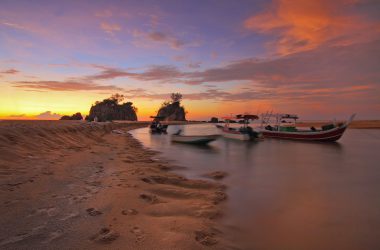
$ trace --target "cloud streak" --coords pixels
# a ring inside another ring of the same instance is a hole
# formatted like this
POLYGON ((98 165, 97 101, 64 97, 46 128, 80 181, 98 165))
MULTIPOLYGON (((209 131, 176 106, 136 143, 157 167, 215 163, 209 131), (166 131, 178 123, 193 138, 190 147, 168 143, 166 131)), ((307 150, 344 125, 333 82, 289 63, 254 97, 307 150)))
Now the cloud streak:
POLYGON ((237 81, 241 80, 252 81, 270 87, 274 87, 287 85, 327 86, 325 85, 342 86, 364 84, 380 84, 380 73, 377 68, 380 63, 380 58, 377 56, 380 52, 380 40, 368 43, 347 46, 333 47, 325 47, 311 51, 307 51, 294 54, 270 60, 261 60, 249 59, 237 61, 229 64, 223 67, 211 68, 204 71, 194 72, 187 76, 200 84, 203 83, 237 81))
POLYGON ((186 42, 178 38, 171 34, 160 31, 154 31, 146 32, 139 30, 135 30, 132 32, 132 36, 136 38, 138 40, 135 40, 135 45, 140 46, 146 46, 146 42, 148 41, 152 42, 166 45, 173 49, 177 49, 176 50, 180 49, 187 44, 186 42))
MULTIPOLYGON (((60 91, 93 90, 123 91, 123 89, 114 85, 103 85, 96 83, 97 81, 108 80, 124 77, 144 82, 156 81, 161 84, 166 84, 180 83, 190 85, 204 85, 242 81, 247 85, 257 89, 251 96, 261 96, 257 93, 263 89, 286 88, 313 92, 315 90, 329 88, 336 89, 359 85, 366 86, 376 86, 380 84, 380 73, 377 66, 380 62, 380 40, 371 42, 346 46, 322 47, 314 50, 301 52, 269 60, 246 59, 232 62, 224 66, 211 68, 201 71, 188 72, 179 70, 177 67, 168 65, 157 65, 148 67, 145 71, 138 72, 102 66, 97 68, 102 69, 99 73, 82 77, 70 79, 66 81, 29 81, 17 82, 13 85, 19 88, 60 91)), ((207 92, 207 98, 213 98, 215 93, 219 97, 224 97, 221 92, 216 93, 211 90, 207 92)))
POLYGON ((15 69, 9 69, 7 70, 1 71, 0 74, 10 74, 11 75, 19 73, 21 71, 19 71, 15 69))
POLYGON ((120 91, 123 89, 112 85, 101 85, 94 83, 88 83, 69 81, 22 81, 13 83, 13 87, 20 88, 31 90, 35 90, 58 91, 96 91, 100 90, 101 91, 120 91))
POLYGON ((118 32, 122 30, 121 26, 117 24, 113 23, 114 24, 110 23, 103 22, 100 24, 100 28, 105 32, 112 35, 116 32, 118 32))
MULTIPOLYGON (((223 91, 218 89, 209 89, 203 92, 197 92, 184 94, 184 99, 194 101, 203 100, 226 101, 245 101, 255 99, 268 99, 273 93, 260 91, 262 92, 250 90, 251 91, 238 92, 232 93, 227 91, 223 91)), ((139 89, 126 90, 126 96, 129 98, 142 98, 152 100, 164 100, 168 98, 171 93, 152 93, 144 89, 139 88, 139 89)))
MULTIPOLYGON (((295 89, 286 87, 274 88, 261 88, 256 90, 248 88, 244 88, 244 90, 234 91, 235 90, 228 91, 217 89, 209 89, 202 92, 185 93, 183 96, 185 100, 197 101, 208 100, 223 102, 243 102, 255 100, 272 100, 284 102, 312 102, 317 100, 330 99, 338 99, 349 95, 354 98, 363 94, 375 93, 373 92, 377 90, 372 86, 363 86, 360 85, 348 87, 340 88, 333 87, 323 88, 306 91, 303 89, 295 89)), ((125 96, 131 99, 136 98, 140 98, 152 100, 166 100, 171 93, 156 93, 141 88, 126 90, 125 96)))
POLYGON ((27 30, 27 28, 19 24, 11 22, 5 21, 0 21, 0 25, 1 25, 14 29, 23 30, 27 30))
POLYGON ((145 71, 139 73, 135 72, 132 72, 125 70, 113 68, 103 67, 103 69, 100 73, 83 77, 84 80, 94 81, 95 80, 102 80, 118 78, 123 77, 127 77, 142 81, 159 81, 163 83, 170 83, 178 81, 188 75, 186 72, 182 72, 173 66, 167 65, 156 65, 148 67, 145 71))
POLYGON ((380 39, 372 42, 345 46, 324 47, 310 51, 301 52, 269 60, 246 59, 233 62, 221 67, 210 68, 203 71, 187 72, 181 71, 176 67, 167 65, 161 66, 152 66, 145 71, 136 73, 113 69, 108 69, 97 75, 91 76, 88 79, 110 79, 118 77, 128 77, 142 81, 159 81, 162 83, 182 83, 190 85, 198 85, 210 83, 223 83, 235 81, 249 81, 266 87, 295 86, 306 89, 319 88, 325 86, 351 86, 361 84, 365 85, 370 84, 380 84, 380 73, 377 67, 380 63, 380 58, 376 55, 380 54, 380 39))
POLYGON ((236 81, 246 81, 266 87, 292 86, 305 89, 309 89, 325 87, 340 87, 352 86, 360 84, 364 85, 380 83, 380 74, 377 65, 380 65, 380 58, 376 55, 380 55, 380 38, 372 42, 356 44, 345 46, 333 46, 323 47, 309 51, 305 51, 268 60, 246 59, 232 62, 224 66, 211 68, 201 71, 196 71, 188 72, 180 70, 176 67, 168 65, 161 65, 151 66, 142 72, 134 72, 118 69, 107 68, 98 74, 85 77, 89 80, 97 80, 112 79, 120 77, 126 77, 142 81, 157 81, 161 83, 181 83, 189 85, 198 85, 212 83, 226 83, 236 81))
POLYGON ((42 120, 55 120, 59 119, 62 115, 55 113, 54 113, 50 111, 45 111, 47 112, 40 113, 40 114, 35 116, 35 118, 42 120))

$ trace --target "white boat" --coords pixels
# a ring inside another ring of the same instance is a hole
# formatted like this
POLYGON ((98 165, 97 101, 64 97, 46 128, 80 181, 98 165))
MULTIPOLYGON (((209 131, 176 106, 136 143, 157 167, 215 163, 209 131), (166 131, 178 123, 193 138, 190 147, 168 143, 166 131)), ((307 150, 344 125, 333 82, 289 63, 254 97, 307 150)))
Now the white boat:
POLYGON ((226 127, 222 129, 222 133, 223 137, 231 139, 235 139, 240 140, 247 141, 251 139, 251 136, 247 133, 243 133, 239 131, 239 129, 228 127, 226 127))
POLYGON ((257 139, 261 137, 261 133, 258 132, 254 130, 249 126, 248 127, 249 121, 250 120, 254 120, 259 118, 255 115, 237 115, 236 118, 230 117, 225 117, 226 122, 225 126, 217 125, 215 126, 220 129, 221 129, 223 137, 233 139, 245 141, 257 139), (230 121, 234 121, 232 120, 238 120, 242 121, 243 125, 242 127, 238 128, 236 128, 230 127, 230 121))
POLYGON ((175 142, 191 144, 196 144, 200 145, 201 144, 206 144, 215 140, 221 136, 219 135, 180 135, 181 131, 180 131, 175 134, 171 135, 171 141, 175 142))

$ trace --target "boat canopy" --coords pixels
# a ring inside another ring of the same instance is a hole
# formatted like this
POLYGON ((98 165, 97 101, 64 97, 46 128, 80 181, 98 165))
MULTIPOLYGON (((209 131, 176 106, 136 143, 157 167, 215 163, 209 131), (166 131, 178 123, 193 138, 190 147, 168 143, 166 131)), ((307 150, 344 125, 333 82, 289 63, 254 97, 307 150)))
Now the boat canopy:
POLYGON ((228 117, 221 117, 222 119, 227 120, 234 120, 237 118, 230 116, 228 117))
POLYGON ((279 115, 281 119, 299 119, 299 117, 297 115, 293 114, 281 114, 279 115))
POLYGON ((245 115, 240 114, 235 116, 237 117, 235 118, 239 119, 250 120, 255 120, 260 118, 256 115, 252 115, 244 114, 245 115))
POLYGON ((256 115, 244 115, 240 114, 235 116, 222 117, 222 119, 227 120, 255 120, 260 118, 256 115))

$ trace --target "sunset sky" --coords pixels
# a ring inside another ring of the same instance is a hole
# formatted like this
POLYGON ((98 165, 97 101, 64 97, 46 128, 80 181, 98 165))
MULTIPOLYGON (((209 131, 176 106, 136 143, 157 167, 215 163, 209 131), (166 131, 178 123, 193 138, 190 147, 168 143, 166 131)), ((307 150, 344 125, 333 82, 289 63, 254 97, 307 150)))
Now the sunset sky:
POLYGON ((296 113, 305 119, 347 118, 351 113, 357 113, 359 119, 380 119, 380 0, 238 0, 218 0, 102 1, 0 0, 0 119, 56 119, 60 116, 80 112, 87 114, 92 104, 115 93, 123 94, 138 107, 138 120, 145 120, 156 112, 161 103, 168 99, 171 92, 181 92, 184 97, 183 103, 188 111, 188 119, 208 119, 212 116, 221 116, 232 113, 259 113, 272 110, 277 112, 296 113))

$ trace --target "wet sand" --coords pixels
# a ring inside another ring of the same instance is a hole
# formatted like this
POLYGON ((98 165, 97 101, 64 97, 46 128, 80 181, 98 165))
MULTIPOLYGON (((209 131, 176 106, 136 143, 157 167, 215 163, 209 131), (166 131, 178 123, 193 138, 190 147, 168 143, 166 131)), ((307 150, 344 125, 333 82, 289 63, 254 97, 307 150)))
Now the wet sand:
POLYGON ((147 123, 91 123, 68 121, 1 121, 0 129, 0 248, 11 249, 173 249, 224 249, 231 248, 230 244, 223 239, 223 234, 217 222, 223 211, 223 202, 226 198, 224 186, 214 181, 190 180, 171 172, 177 167, 167 161, 159 158, 157 153, 143 148, 139 142, 126 132, 130 129, 145 127, 147 123), (118 133, 111 132, 116 129, 118 133))

